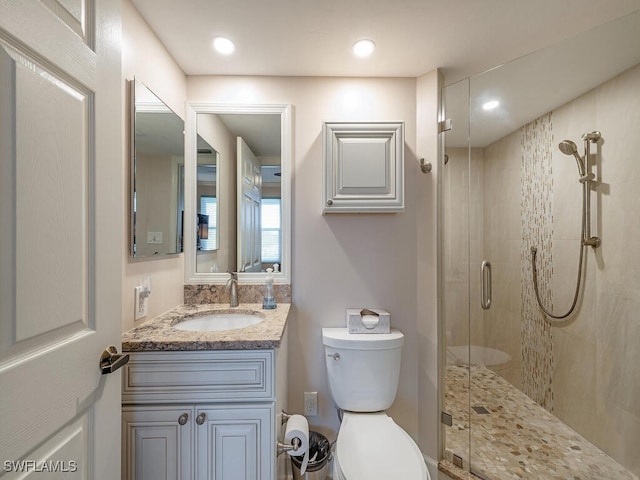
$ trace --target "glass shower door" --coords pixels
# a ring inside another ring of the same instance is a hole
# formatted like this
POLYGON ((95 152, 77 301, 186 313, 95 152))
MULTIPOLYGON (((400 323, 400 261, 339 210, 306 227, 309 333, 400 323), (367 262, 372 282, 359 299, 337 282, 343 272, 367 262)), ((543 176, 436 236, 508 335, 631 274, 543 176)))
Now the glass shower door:
POLYGON ((517 131, 497 140, 492 137, 491 124, 503 111, 494 95, 495 89, 486 83, 492 80, 484 74, 471 78, 469 88, 469 202, 472 207, 470 214, 470 315, 471 329, 469 354, 470 410, 470 470, 483 478, 495 478, 496 466, 500 466, 505 456, 502 447, 509 444, 510 440, 501 441, 508 431, 513 443, 512 453, 519 448, 517 438, 510 435, 517 432, 517 425, 511 425, 513 418, 504 416, 505 411, 512 412, 513 386, 521 385, 520 371, 521 345, 520 317, 521 277, 521 167, 520 136, 517 131))
POLYGON ((471 261, 470 210, 474 208, 470 201, 470 160, 468 140, 469 124, 468 102, 469 96, 469 79, 445 87, 443 94, 446 116, 451 122, 453 128, 445 133, 445 158, 442 173, 443 201, 443 308, 445 339, 445 353, 444 379, 445 391, 442 418, 444 425, 444 459, 460 468, 469 469, 470 447, 470 390, 469 349, 471 334, 471 261))
POLYGON ((445 153, 448 159, 441 172, 443 193, 442 306, 446 349, 445 394, 443 410, 445 458, 485 479, 499 480, 515 478, 563 478, 639 480, 638 445, 640 438, 640 347, 638 259, 633 250, 638 244, 638 165, 640 109, 635 107, 640 76, 640 43, 634 41, 640 28, 639 11, 445 88, 442 97, 453 128, 445 134, 445 153), (582 242, 581 224, 587 203, 591 208, 591 235, 603 239, 600 246, 582 242), (600 75, 594 75, 593 63, 582 61, 581 52, 598 49, 600 59, 620 59, 619 66, 599 61, 600 75), (537 299, 550 311, 562 315, 577 297, 576 312, 562 322, 553 322, 543 314, 537 299), (589 83, 579 88, 566 82, 568 73, 589 83), (491 262, 491 299, 489 307, 488 272, 486 261, 491 262), (535 284, 532 263, 532 247, 537 249, 535 284), (579 296, 574 297, 580 268, 583 272, 579 296), (587 181, 592 202, 583 189, 587 181), (563 148, 575 143, 577 152, 563 148), (585 265, 577 266, 582 251, 585 265), (580 172, 580 161, 589 172, 580 172))

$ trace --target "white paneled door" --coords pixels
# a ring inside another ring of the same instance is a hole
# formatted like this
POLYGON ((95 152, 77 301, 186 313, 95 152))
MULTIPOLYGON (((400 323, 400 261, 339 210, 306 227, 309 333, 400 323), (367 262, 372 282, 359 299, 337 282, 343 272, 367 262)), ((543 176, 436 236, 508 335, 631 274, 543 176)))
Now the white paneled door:
POLYGON ((121 261, 123 250, 122 107, 120 53, 120 5, 118 0, 0 0, 0 462, 0 477, 15 478, 116 479, 120 472, 120 372, 103 376, 99 367, 101 352, 109 345, 120 347, 121 303, 121 261))

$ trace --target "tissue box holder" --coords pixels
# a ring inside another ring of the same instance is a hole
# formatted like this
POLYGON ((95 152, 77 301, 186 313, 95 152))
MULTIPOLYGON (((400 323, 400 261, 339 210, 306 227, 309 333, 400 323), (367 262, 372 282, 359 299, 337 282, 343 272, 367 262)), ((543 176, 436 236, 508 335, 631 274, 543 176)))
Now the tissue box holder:
POLYGON ((390 333, 390 315, 388 311, 377 309, 346 309, 346 321, 349 333, 358 334, 362 333, 366 334, 371 333, 376 334, 390 333))

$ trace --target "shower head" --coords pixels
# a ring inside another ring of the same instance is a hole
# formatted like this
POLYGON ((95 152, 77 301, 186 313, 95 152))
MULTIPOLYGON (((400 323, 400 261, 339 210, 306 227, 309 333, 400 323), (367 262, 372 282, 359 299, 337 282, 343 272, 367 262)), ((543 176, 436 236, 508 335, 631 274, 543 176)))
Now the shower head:
POLYGON ((559 148, 562 153, 566 155, 575 155, 577 152, 577 146, 573 141, 567 140, 563 140, 563 141, 559 143, 559 148))
POLYGON ((573 155, 576 160, 580 176, 585 176, 585 168, 583 160, 577 152, 577 147, 575 143, 569 140, 564 140, 559 143, 559 148, 562 153, 566 155, 573 155))

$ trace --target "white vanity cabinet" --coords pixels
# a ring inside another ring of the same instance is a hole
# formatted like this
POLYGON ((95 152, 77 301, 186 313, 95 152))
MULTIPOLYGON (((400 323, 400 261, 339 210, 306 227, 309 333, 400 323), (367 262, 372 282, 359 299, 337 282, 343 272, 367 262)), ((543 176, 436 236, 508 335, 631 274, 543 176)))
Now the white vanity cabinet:
POLYGON ((276 445, 280 424, 281 402, 286 393, 286 345, 284 341, 280 348, 263 350, 241 350, 132 352, 123 375, 123 414, 122 418, 123 480, 156 480, 160 478, 180 480, 232 480, 236 479, 257 480, 276 480, 276 445))

